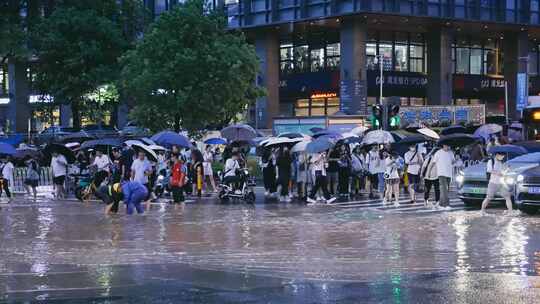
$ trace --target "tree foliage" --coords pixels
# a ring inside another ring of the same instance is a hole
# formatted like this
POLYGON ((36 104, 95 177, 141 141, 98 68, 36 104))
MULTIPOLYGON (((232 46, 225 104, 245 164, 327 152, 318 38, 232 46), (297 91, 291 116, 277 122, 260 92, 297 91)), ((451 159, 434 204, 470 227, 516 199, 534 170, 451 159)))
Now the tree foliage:
POLYGON ((55 101, 71 104, 73 115, 74 127, 80 127, 80 112, 87 110, 85 106, 94 107, 85 96, 92 93, 103 85, 111 83, 118 79, 120 67, 117 60, 129 48, 130 42, 135 40, 138 23, 137 19, 141 11, 138 4, 142 5, 141 1, 130 1, 100 0, 94 1, 76 0, 56 1, 53 12, 43 20, 32 34, 32 40, 38 60, 35 83, 41 93, 53 96, 55 101))
POLYGON ((25 30, 26 21, 20 13, 25 4, 26 1, 16 0, 0 0, 0 64, 5 64, 10 57, 15 59, 27 56, 28 52, 27 45, 27 34, 25 30))
POLYGON ((209 125, 228 122, 238 113, 243 111, 258 97, 263 93, 255 84, 259 63, 253 47, 247 43, 244 36, 238 32, 227 31, 225 17, 218 12, 205 10, 203 0, 191 0, 162 15, 146 32, 141 42, 123 58, 122 85, 135 97, 135 107, 131 116, 141 124, 151 129, 156 130, 164 128, 185 129, 192 132, 201 130, 209 125))

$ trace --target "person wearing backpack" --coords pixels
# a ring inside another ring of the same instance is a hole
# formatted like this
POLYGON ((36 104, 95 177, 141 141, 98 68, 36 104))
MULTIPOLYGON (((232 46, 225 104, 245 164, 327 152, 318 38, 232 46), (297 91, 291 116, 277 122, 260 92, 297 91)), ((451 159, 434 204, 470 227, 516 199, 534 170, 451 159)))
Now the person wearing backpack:
POLYGON ((408 191, 410 195, 412 204, 416 203, 416 188, 420 182, 419 175, 421 164, 423 163, 423 159, 416 146, 417 145, 413 145, 409 147, 409 151, 405 153, 404 157, 405 163, 407 167, 407 174, 409 183, 408 187, 408 191))

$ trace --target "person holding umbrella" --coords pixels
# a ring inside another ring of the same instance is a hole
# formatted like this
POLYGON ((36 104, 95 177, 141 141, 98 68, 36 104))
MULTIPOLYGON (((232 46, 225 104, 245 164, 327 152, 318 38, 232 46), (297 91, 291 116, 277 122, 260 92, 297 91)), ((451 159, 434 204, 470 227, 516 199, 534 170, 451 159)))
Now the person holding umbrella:
POLYGON ((36 199, 37 195, 37 188, 39 180, 39 168, 38 164, 36 160, 32 158, 31 158, 25 162, 27 166, 26 179, 25 177, 24 183, 28 193, 28 195, 31 195, 31 191, 32 189, 34 199, 36 199))
POLYGON ((487 172, 490 175, 485 199, 482 203, 481 212, 485 215, 485 210, 490 202, 495 196, 497 194, 501 195, 505 200, 507 208, 507 213, 511 214, 512 210, 512 205, 511 196, 509 191, 503 184, 503 177, 504 173, 508 168, 507 164, 504 162, 505 154, 501 152, 497 152, 494 158, 489 159, 487 163, 487 172))
POLYGON ((53 182, 56 188, 56 198, 59 199, 65 198, 66 194, 64 189, 64 185, 67 173, 68 163, 65 156, 56 152, 58 151, 53 151, 51 161, 51 167, 53 175, 53 182))
POLYGON ((425 185, 424 198, 424 206, 428 206, 432 205, 429 200, 430 192, 433 187, 435 195, 435 204, 438 204, 440 199, 440 193, 439 180, 437 174, 437 166, 430 166, 433 160, 433 155, 431 152, 424 161, 421 171, 421 176, 424 180, 425 185))
POLYGON ((384 196, 383 201, 383 205, 385 205, 391 201, 393 194, 395 198, 394 206, 399 206, 399 184, 400 180, 399 171, 399 165, 397 159, 398 158, 397 154, 390 153, 387 151, 383 151, 383 155, 386 169, 384 176, 386 187, 384 196))
POLYGON ((292 162, 292 158, 289 151, 289 148, 285 146, 281 148, 279 155, 276 162, 278 171, 277 170, 278 176, 277 180, 280 187, 281 187, 280 192, 280 199, 279 197, 280 202, 291 202, 291 198, 289 196, 289 185, 291 178, 292 162))
POLYGON ((381 153, 378 149, 378 145, 373 145, 371 150, 366 156, 366 162, 367 166, 370 176, 370 191, 369 198, 373 200, 374 196, 373 191, 376 189, 381 197, 383 196, 385 187, 384 182, 384 176, 385 168, 384 161, 381 156, 381 153))

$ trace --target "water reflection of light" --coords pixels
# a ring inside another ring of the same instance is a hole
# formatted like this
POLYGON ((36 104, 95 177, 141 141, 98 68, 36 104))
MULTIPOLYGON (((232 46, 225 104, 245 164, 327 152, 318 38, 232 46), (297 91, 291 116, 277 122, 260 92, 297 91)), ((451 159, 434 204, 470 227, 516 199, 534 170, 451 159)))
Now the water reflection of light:
POLYGON ((31 267, 31 271, 39 276, 45 276, 50 268, 49 264, 49 260, 50 250, 48 241, 47 236, 53 223, 55 219, 51 208, 38 208, 38 214, 37 219, 38 229, 36 237, 41 241, 34 242, 33 252, 31 258, 33 258, 33 262, 31 267))
POLYGON ((251 244, 251 231, 249 221, 250 223, 250 210, 246 209, 244 209, 242 213, 242 223, 241 221, 242 232, 243 248, 247 249, 250 248, 251 244))
POLYGON ((467 273, 471 270, 471 266, 468 262, 469 257, 467 253, 467 242, 466 238, 468 234, 469 226, 465 218, 463 217, 456 217, 456 218, 453 224, 453 228, 455 229, 456 237, 457 237, 456 242, 457 259, 456 264, 456 272, 462 274, 467 273))
POLYGON ((111 277, 112 279, 114 273, 112 268, 107 266, 100 266, 95 269, 96 273, 97 271, 96 279, 97 283, 104 289, 106 294, 103 295, 109 295, 111 287, 111 277))
POLYGON ((528 237, 526 234, 526 228, 520 219, 516 218, 511 218, 507 224, 500 229, 500 233, 498 239, 501 243, 501 259, 502 265, 507 265, 512 266, 512 272, 526 275, 527 270, 528 260, 525 250, 525 246, 527 245, 528 237))

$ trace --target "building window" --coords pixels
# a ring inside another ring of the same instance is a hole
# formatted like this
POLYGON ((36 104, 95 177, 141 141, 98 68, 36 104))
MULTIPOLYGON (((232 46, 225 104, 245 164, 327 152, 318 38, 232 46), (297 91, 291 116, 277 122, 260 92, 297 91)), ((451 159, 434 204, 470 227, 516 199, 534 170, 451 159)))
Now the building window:
POLYGON ((479 41, 471 40, 466 37, 463 37, 456 39, 452 47, 453 72, 457 74, 491 75, 501 75, 503 74, 501 62, 502 62, 502 54, 499 47, 500 42, 491 38, 484 41, 479 41))
POLYGON ((538 63, 539 63, 538 57, 539 55, 538 49, 538 44, 534 43, 532 43, 531 42, 528 59, 529 57, 528 64, 528 74, 534 76, 538 75, 539 71, 538 63))
POLYGON ((300 73, 307 72, 316 72, 326 70, 332 70, 339 69, 340 63, 340 43, 335 41, 325 42, 324 34, 322 38, 317 37, 317 39, 309 39, 309 41, 317 41, 317 44, 307 43, 308 39, 303 39, 293 42, 282 42, 280 48, 280 66, 282 74, 300 73))
POLYGON ((368 42, 366 44, 367 68, 371 70, 377 70, 378 66, 376 59, 378 55, 383 55, 383 69, 387 71, 397 71, 425 73, 425 43, 422 35, 418 34, 402 32, 376 32, 370 35, 368 42))

